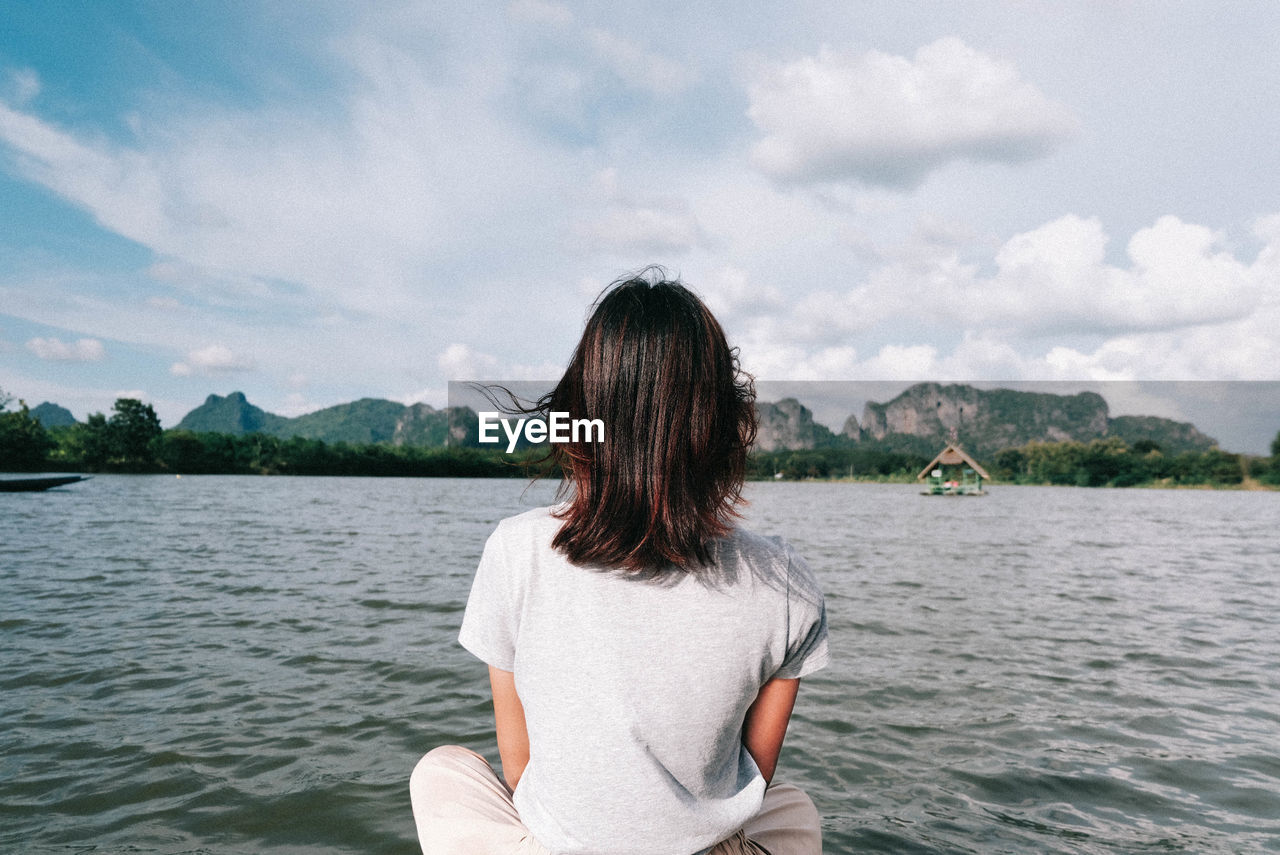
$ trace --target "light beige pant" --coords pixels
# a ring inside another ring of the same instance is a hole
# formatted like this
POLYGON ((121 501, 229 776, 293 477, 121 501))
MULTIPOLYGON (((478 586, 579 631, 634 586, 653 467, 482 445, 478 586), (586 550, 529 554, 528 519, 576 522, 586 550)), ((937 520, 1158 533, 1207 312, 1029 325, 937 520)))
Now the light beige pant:
MULTIPOLYGON (((482 756, 458 746, 442 746, 425 755, 415 767, 410 780, 410 793, 419 841, 424 855, 546 855, 546 851, 525 828, 514 806, 511 791, 482 756)), ((762 808, 738 833, 715 846, 710 855, 821 855, 821 835, 819 817, 811 800, 796 786, 776 783, 767 789, 762 808)))

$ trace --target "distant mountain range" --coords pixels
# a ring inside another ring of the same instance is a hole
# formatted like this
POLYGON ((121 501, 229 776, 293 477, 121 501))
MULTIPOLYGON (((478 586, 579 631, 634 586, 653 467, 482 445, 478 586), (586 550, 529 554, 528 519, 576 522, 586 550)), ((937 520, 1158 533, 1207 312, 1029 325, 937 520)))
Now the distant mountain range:
MULTIPOLYGON (((886 403, 867 402, 860 421, 851 414, 838 434, 813 420, 813 413, 795 398, 756 403, 759 419, 756 448, 763 451, 861 446, 931 456, 950 440, 953 430, 963 448, 979 458, 1034 441, 1087 441, 1117 436, 1131 446, 1143 440, 1156 444, 1165 454, 1206 450, 1218 444, 1189 423, 1148 416, 1109 416, 1107 401, 1094 392, 1061 395, 1000 389, 985 390, 962 384, 920 383, 912 386, 886 403)), ((447 444, 477 445, 477 415, 469 406, 436 409, 426 404, 406 405, 383 399, 366 398, 290 418, 267 412, 249 402, 242 392, 233 392, 226 396, 211 395, 181 420, 176 429, 237 435, 257 432, 285 438, 297 436, 329 442, 437 447, 447 444)), ((70 411, 46 402, 31 411, 46 427, 75 424, 70 411)))
POLYGON ((330 407, 292 418, 272 414, 252 405, 240 391, 224 396, 210 395, 203 404, 187 414, 176 427, 181 431, 223 433, 236 435, 258 432, 284 438, 297 436, 332 443, 366 444, 381 443, 396 445, 435 447, 450 444, 474 445, 478 430, 476 413, 468 407, 454 407, 438 410, 424 403, 409 405, 382 399, 366 398, 330 407))
POLYGON ((860 422, 851 414, 838 435, 813 420, 812 412, 793 398, 758 404, 759 424, 756 447, 762 450, 794 449, 857 445, 931 456, 950 440, 953 428, 962 447, 979 458, 1003 449, 1035 441, 1088 441, 1115 435, 1131 446, 1143 439, 1156 444, 1165 454, 1206 450, 1217 445, 1216 440, 1202 433, 1190 423, 1149 416, 1109 416, 1107 402, 1092 391, 1069 396, 1002 389, 985 390, 962 384, 921 383, 913 385, 886 403, 867 402, 860 422))

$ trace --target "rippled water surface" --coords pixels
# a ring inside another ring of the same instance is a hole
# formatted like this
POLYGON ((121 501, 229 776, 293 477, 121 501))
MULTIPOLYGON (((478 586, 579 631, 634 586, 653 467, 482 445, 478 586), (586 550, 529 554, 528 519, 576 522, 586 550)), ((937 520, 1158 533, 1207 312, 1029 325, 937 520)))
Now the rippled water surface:
MULTIPOLYGON (((996 487, 987 498, 931 498, 903 485, 751 484, 750 525, 789 537, 809 560, 827 592, 834 664, 804 684, 778 774, 807 788, 823 815, 827 853, 1230 853, 1280 851, 1280 494, 996 487)), ((496 759, 484 668, 454 644, 475 561, 495 520, 549 500, 551 488, 508 481, 104 476, 47 494, 0 494, 0 852, 415 853, 407 776, 419 756, 437 743, 460 742, 496 759)))

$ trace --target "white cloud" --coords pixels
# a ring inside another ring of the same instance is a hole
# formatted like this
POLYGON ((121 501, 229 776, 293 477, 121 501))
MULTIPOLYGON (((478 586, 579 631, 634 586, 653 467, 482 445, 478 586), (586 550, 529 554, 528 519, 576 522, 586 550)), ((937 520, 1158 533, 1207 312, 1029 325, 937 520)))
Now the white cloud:
POLYGON ((1092 349, 1055 346, 1045 355, 1040 376, 1067 379, 1130 380, 1280 380, 1280 342, 1274 332, 1280 322, 1280 307, 1273 306, 1250 317, 1229 323, 1184 330, 1127 335, 1109 339, 1092 349))
POLYGON ((492 355, 477 351, 465 344, 455 342, 447 346, 437 359, 437 363, 444 378, 452 381, 491 380, 499 378, 499 361, 492 355))
MULTIPOLYGON (((1280 342, 1272 332, 1280 322, 1280 310, 1273 308, 1241 321, 1187 330, 1148 332, 1111 338, 1090 349, 1055 344, 1040 352, 1023 353, 998 335, 970 332, 947 352, 932 344, 886 344, 869 358, 858 360, 852 346, 844 349, 765 337, 743 339, 743 367, 763 380, 846 380, 1053 381, 1092 381, 1133 383, 1140 381, 1280 381, 1280 342)), ((1138 404, 1158 412, 1137 398, 1125 411, 1134 412, 1138 404)))
POLYGON ((20 105, 28 103, 38 95, 42 89, 39 77, 32 69, 19 69, 9 73, 5 88, 9 97, 12 102, 20 105))
POLYGON ((113 359, 111 367, 117 385, 132 385, 154 371, 170 379, 158 381, 156 389, 177 396, 177 418, 203 399, 202 385, 173 378, 235 376, 199 369, 186 352, 215 342, 255 370, 252 388, 244 389, 258 405, 277 412, 287 392, 306 391, 311 409, 383 390, 392 390, 405 381, 406 367, 426 374, 412 382, 424 385, 433 380, 437 347, 432 337, 466 333, 443 332, 444 319, 431 326, 391 323, 383 319, 346 315, 333 319, 288 311, 276 318, 246 315, 247 302, 221 309, 185 304, 181 312, 134 297, 112 298, 115 281, 66 275, 45 277, 22 276, 9 283, 0 278, 0 311, 58 330, 89 331, 107 341, 126 342, 137 359, 113 359), (396 368, 387 371, 387 355, 393 354, 396 368), (310 384, 304 390, 294 384, 304 380, 310 384), (200 398, 183 400, 182 395, 200 394, 200 398))
POLYGON ((72 344, 53 337, 47 338, 32 338, 26 344, 27 348, 39 358, 50 361, 69 362, 98 362, 106 359, 106 351, 101 341, 90 338, 81 338, 72 344))
MULTIPOLYGON (((593 24, 604 15, 584 14, 582 21, 563 5, 533 1, 508 5, 510 45, 513 52, 509 68, 488 71, 500 91, 505 113, 534 129, 539 136, 558 145, 599 147, 604 152, 626 137, 630 149, 642 138, 654 136, 673 111, 679 113, 684 97, 700 80, 699 71, 689 57, 671 55, 662 44, 656 49, 623 28, 593 24)), ((664 133, 653 141, 664 144, 671 139, 664 133)), ((676 132, 685 137, 685 127, 676 132)))
POLYGON ((35 406, 37 402, 48 401, 69 409, 78 419, 82 420, 92 413, 111 414, 114 402, 117 398, 134 398, 151 404, 166 426, 174 426, 191 407, 187 402, 151 395, 142 389, 121 387, 116 388, 52 382, 42 377, 32 377, 19 372, 6 372, 5 390, 25 399, 29 405, 35 406))
POLYGON ((235 373, 253 370, 256 366, 254 360, 248 356, 236 353, 224 345, 214 344, 206 347, 190 351, 185 362, 174 363, 169 371, 176 376, 190 376, 194 374, 205 376, 235 373))
POLYGON ((965 160, 1014 163, 1044 156, 1075 130, 1076 122, 1070 111, 1021 78, 1013 66, 974 50, 951 36, 921 47, 912 59, 873 51, 858 57, 823 48, 817 55, 767 68, 750 86, 750 117, 763 135, 753 150, 753 162, 763 172, 779 180, 802 183, 856 179, 869 184, 909 188, 920 183, 929 172, 950 161, 965 160))
POLYGON ((576 74, 562 66, 555 78, 560 85, 583 86, 592 75, 591 65, 604 69, 628 88, 657 97, 669 97, 679 94, 697 81, 697 74, 688 65, 661 53, 647 49, 634 41, 602 27, 584 27, 579 25, 573 13, 564 5, 536 0, 517 0, 508 6, 509 15, 521 24, 544 28, 568 39, 568 44, 581 44, 595 62, 582 65, 576 74))
POLYGON ((286 417, 294 417, 321 409, 324 406, 313 402, 300 392, 293 392, 286 395, 282 403, 271 411, 286 417))
POLYGON ((310 299, 386 318, 422 312, 423 271, 465 256, 484 257, 480 249, 518 233, 545 243, 545 235, 525 218, 550 227, 557 219, 542 212, 555 205, 554 189, 566 186, 567 158, 553 148, 530 142, 512 118, 492 109, 486 92, 505 76, 503 68, 460 62, 447 89, 439 85, 430 64, 397 48, 390 39, 356 34, 337 43, 337 62, 347 62, 350 84, 322 113, 288 102, 239 110, 193 102, 166 114, 144 114, 129 145, 60 125, 0 101, 0 146, 20 176, 45 187, 90 214, 102 227, 147 247, 161 258, 151 274, 208 298, 301 291, 310 299))
POLYGON ((692 285, 709 309, 722 323, 741 312, 758 313, 764 311, 776 311, 782 308, 786 303, 779 289, 771 285, 759 283, 751 279, 745 270, 733 265, 728 265, 713 272, 692 285))
POLYGON ((1089 355, 1069 347, 1059 346, 1051 348, 1045 356, 1043 361, 1051 376, 1061 379, 1090 379, 1104 381, 1128 381, 1133 379, 1134 357, 1139 354, 1140 348, 1133 339, 1118 339, 1107 342, 1089 355))
MULTIPOLYGON (((539 363, 525 363, 503 360, 491 354, 477 350, 466 344, 455 342, 447 346, 437 357, 441 377, 448 381, 542 381, 559 378, 565 367, 546 361, 539 363)), ((437 389, 431 388, 409 395, 406 399, 426 400, 437 399, 437 389)))
POLYGON ((952 380, 970 381, 1011 379, 1025 376, 1028 370, 1027 359, 1022 356, 1006 341, 988 334, 969 332, 947 357, 936 368, 936 372, 928 376, 952 380))
POLYGON ((705 242, 705 237, 696 218, 691 212, 673 204, 651 205, 615 205, 589 221, 579 225, 579 231, 593 246, 626 254, 637 253, 648 256, 666 256, 682 254, 705 242))
POLYGON ((752 338, 743 342, 743 368, 762 381, 783 380, 819 381, 917 381, 926 379, 981 380, 996 377, 1020 378, 1027 364, 1000 343, 979 340, 963 342, 949 355, 941 355, 937 347, 931 344, 885 345, 868 358, 860 359, 854 346, 822 346, 810 348, 767 338, 752 338))
MULTIPOLYGON (((1264 244, 1255 262, 1255 268, 1264 273, 1271 282, 1280 282, 1280 212, 1258 218, 1253 224, 1252 230, 1254 235, 1264 244)), ((1276 289, 1272 287, 1271 292, 1274 296, 1276 289)))
POLYGON ((597 58, 630 87, 661 97, 676 95, 693 84, 697 77, 687 66, 666 56, 644 49, 632 42, 603 29, 591 29, 586 35, 597 58))
POLYGON ((983 275, 978 264, 961 259, 961 247, 912 245, 869 273, 864 281, 846 292, 818 291, 796 301, 792 315, 798 328, 824 329, 828 336, 857 335, 889 323, 905 331, 913 326, 923 331, 942 324, 960 330, 984 330, 1021 339, 1064 334, 1118 334, 1212 326, 1249 317, 1260 308, 1265 290, 1280 286, 1280 276, 1267 265, 1278 243, 1268 243, 1253 264, 1244 262, 1223 248, 1223 241, 1209 229, 1168 216, 1135 233, 1127 244, 1128 263, 1122 266, 1106 261, 1108 238, 1099 220, 1068 215, 1010 238, 992 256, 995 272, 983 275))
POLYGON ((1003 317, 1029 328, 1051 329, 1055 327, 1100 330, 1135 330, 1202 326, 1247 317, 1259 306, 1259 280, 1249 266, 1221 249, 1221 240, 1209 229, 1168 216, 1135 233, 1127 245, 1128 268, 1105 263, 1106 236, 1099 221, 1069 215, 1010 239, 994 257, 1000 272, 989 281, 977 283, 978 296, 993 320, 1003 317))
POLYGON ((936 348, 931 345, 884 345, 875 356, 867 360, 858 367, 859 376, 879 380, 910 380, 925 377, 938 376, 938 354, 936 348))
POLYGON ((1245 251, 1228 251, 1223 238, 1208 228, 1165 215, 1128 239, 1124 264, 1107 260, 1108 238, 1099 221, 1068 215, 1008 239, 990 255, 990 272, 978 261, 961 261, 963 247, 935 241, 909 242, 848 291, 821 290, 771 306, 716 299, 715 308, 729 308, 748 369, 767 379, 810 379, 1093 380, 1108 381, 1212 379, 1265 380, 1280 376, 1280 217, 1263 217, 1253 225, 1262 246, 1251 261, 1245 251), (872 357, 831 359, 840 346, 864 348, 868 336, 884 341, 872 357))
POLYGON ((88 144, 32 116, 13 110, 0 102, 0 138, 14 151, 19 169, 29 178, 90 211, 102 225, 126 237, 153 237, 161 228, 162 194, 160 184, 147 159, 133 152, 107 152, 88 144))
POLYGON ((630 256, 663 257, 683 254, 708 243, 709 239, 687 201, 675 196, 631 197, 620 189, 616 169, 604 169, 595 174, 591 190, 605 202, 585 211, 586 216, 575 225, 578 235, 594 248, 630 256))
POLYGON ((394 399, 407 406, 423 403, 438 409, 452 405, 449 398, 450 385, 446 385, 429 387, 417 390, 398 397, 394 399))
POLYGON ((508 11, 515 20, 523 22, 566 28, 574 24, 574 17, 571 11, 563 5, 539 0, 516 0, 508 5, 508 11))

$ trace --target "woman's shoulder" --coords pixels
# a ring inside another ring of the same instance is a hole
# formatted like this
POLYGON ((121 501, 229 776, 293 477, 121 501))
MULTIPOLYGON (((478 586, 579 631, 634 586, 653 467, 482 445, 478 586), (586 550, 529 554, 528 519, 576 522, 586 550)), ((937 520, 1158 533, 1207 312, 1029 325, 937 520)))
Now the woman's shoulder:
POLYGON ((554 515, 559 506, 545 506, 528 510, 519 514, 501 519, 495 527, 491 539, 503 542, 519 542, 526 543, 531 540, 540 541, 544 540, 549 543, 563 522, 554 515))
POLYGON ((757 576, 765 576, 785 582, 789 590, 799 589, 820 596, 817 581, 805 560, 791 543, 780 535, 766 535, 737 525, 721 543, 718 556, 719 561, 747 566, 757 576))
POLYGON ((536 525, 545 520, 555 520, 554 513, 562 509, 564 505, 550 505, 532 508, 521 513, 503 518, 499 522, 499 526, 514 527, 525 525, 536 525))
POLYGON ((735 527, 724 539, 724 544, 733 551, 748 558, 773 562, 788 562, 792 560, 801 560, 795 548, 781 535, 766 535, 739 525, 735 527))

